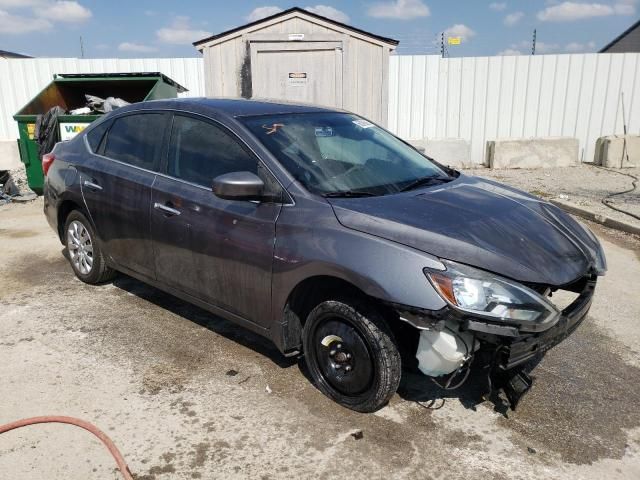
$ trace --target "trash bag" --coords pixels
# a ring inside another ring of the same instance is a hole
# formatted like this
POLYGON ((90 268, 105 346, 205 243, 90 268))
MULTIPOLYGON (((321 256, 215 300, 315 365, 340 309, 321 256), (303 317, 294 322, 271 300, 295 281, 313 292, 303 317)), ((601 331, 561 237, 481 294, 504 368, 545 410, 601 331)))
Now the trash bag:
POLYGON ((9 171, 2 170, 4 171, 0 171, 0 192, 10 196, 13 195, 17 195, 20 193, 14 183, 9 171))
POLYGON ((33 200, 38 196, 34 193, 27 189, 29 191, 21 191, 20 187, 16 184, 15 180, 12 176, 11 171, 2 170, 0 173, 0 205, 12 202, 25 202, 33 200))
POLYGON ((40 160, 44 154, 49 153, 60 139, 59 124, 58 117, 65 114, 66 112, 61 106, 55 106, 45 113, 37 116, 35 131, 35 140, 38 146, 38 153, 40 160))
POLYGON ((70 111, 69 114, 74 115, 87 115, 92 113, 91 109, 88 107, 82 107, 70 111))
POLYGON ((111 111, 124 106, 129 105, 129 102, 119 98, 109 97, 107 99, 103 99, 99 97, 87 94, 85 97, 87 100, 87 106, 93 111, 100 113, 107 113, 111 111))

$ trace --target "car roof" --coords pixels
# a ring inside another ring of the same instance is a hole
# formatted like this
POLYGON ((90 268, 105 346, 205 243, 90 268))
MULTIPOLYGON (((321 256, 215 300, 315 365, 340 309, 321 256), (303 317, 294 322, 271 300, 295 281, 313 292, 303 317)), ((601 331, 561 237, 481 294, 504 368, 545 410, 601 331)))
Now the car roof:
POLYGON ((319 106, 270 100, 222 98, 188 97, 164 100, 157 100, 138 103, 124 108, 129 109, 166 108, 171 109, 191 111, 198 113, 217 113, 232 117, 237 117, 294 113, 316 113, 341 112, 341 110, 333 109, 319 106))

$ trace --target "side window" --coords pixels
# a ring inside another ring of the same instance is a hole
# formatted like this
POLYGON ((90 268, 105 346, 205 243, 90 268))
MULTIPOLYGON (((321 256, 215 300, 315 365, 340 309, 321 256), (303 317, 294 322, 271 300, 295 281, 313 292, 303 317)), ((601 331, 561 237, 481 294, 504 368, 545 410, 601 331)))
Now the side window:
POLYGON ((168 174, 175 177, 207 187, 211 187, 213 178, 226 173, 241 171, 247 171, 258 174, 258 160, 240 144, 236 138, 222 128, 201 120, 190 117, 175 115, 173 125, 169 153, 168 174))
POLYGON ((160 154, 162 147, 162 136, 167 118, 165 114, 157 113, 140 113, 121 117, 114 120, 113 125, 107 135, 104 155, 111 158, 139 167, 151 170, 157 169, 160 154))
POLYGON ((101 142, 105 134, 112 122, 107 120, 108 121, 103 122, 94 128, 91 129, 86 135, 89 146, 92 152, 97 153, 99 149, 101 142))

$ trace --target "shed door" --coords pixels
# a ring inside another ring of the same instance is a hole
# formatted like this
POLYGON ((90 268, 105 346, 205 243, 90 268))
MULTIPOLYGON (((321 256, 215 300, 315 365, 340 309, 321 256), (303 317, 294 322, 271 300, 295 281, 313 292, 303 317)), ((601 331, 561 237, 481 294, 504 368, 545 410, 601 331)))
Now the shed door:
POLYGON ((306 43, 272 42, 251 43, 251 52, 252 94, 253 98, 265 98, 307 103, 339 108, 342 108, 342 42, 310 42, 306 43))

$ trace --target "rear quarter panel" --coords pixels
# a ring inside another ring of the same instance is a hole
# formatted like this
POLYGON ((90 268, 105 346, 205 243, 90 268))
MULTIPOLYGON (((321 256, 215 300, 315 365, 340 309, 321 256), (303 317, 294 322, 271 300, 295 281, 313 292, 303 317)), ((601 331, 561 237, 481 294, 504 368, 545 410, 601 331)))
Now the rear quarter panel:
POLYGON ((52 152, 56 157, 45 178, 43 193, 44 213, 49 224, 56 232, 62 241, 62 230, 65 225, 59 225, 58 218, 58 213, 62 204, 67 201, 73 202, 81 208, 85 208, 79 182, 79 176, 76 166, 83 161, 83 152, 86 152, 82 134, 73 140, 56 144, 52 152))

